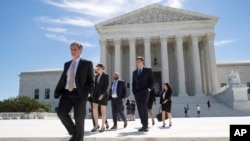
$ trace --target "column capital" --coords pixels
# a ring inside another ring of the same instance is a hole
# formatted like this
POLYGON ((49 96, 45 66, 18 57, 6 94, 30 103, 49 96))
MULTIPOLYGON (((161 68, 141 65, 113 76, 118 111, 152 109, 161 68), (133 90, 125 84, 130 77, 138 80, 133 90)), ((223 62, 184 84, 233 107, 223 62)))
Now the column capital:
POLYGON ((207 34, 206 37, 207 40, 210 41, 214 41, 215 35, 216 34, 207 34))
POLYGON ((135 44, 136 40, 136 38, 134 38, 130 37, 129 39, 128 37, 129 44, 135 44))
POLYGON ((121 39, 119 38, 113 38, 113 41, 116 43, 120 43, 121 41, 121 39))
POLYGON ((181 35, 177 35, 174 37, 177 42, 180 41, 184 40, 183 39, 183 36, 181 35))
POLYGON ((196 35, 192 35, 190 36, 193 43, 194 41, 197 42, 198 42, 198 37, 200 36, 196 35))
POLYGON ((168 40, 168 36, 160 36, 160 40, 163 41, 167 41, 168 40))
POLYGON ((101 38, 100 40, 99 38, 99 44, 100 42, 101 46, 106 46, 106 41, 107 43, 106 39, 101 38))
POLYGON ((143 37, 144 42, 150 42, 151 41, 151 37, 143 37))

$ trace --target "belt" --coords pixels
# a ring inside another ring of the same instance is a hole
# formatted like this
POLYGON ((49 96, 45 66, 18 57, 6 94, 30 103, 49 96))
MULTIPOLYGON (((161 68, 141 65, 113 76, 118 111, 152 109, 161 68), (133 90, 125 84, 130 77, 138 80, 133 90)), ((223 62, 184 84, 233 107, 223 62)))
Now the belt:
POLYGON ((118 97, 112 97, 113 101, 114 100, 118 99, 118 97))

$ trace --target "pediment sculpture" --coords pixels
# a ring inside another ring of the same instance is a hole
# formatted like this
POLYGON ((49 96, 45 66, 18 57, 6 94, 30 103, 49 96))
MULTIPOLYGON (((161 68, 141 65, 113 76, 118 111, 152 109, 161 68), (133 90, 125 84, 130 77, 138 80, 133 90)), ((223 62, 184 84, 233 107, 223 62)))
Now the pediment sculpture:
POLYGON ((116 21, 110 22, 104 25, 106 26, 123 25, 136 24, 155 23, 171 22, 184 21, 204 20, 208 20, 208 18, 206 17, 197 16, 186 13, 182 13, 165 9, 159 8, 151 8, 153 9, 144 10, 131 16, 124 17, 116 21))

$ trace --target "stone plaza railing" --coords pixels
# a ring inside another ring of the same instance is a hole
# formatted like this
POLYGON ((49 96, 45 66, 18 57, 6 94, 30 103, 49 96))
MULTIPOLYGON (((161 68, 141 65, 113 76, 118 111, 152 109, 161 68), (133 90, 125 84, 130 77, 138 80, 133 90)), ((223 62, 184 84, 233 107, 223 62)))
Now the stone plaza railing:
POLYGON ((18 119, 16 120, 21 119, 57 119, 57 117, 56 113, 39 112, 32 112, 28 113, 20 112, 3 112, 1 113, 0 114, 0 119, 3 120, 9 120, 18 119))

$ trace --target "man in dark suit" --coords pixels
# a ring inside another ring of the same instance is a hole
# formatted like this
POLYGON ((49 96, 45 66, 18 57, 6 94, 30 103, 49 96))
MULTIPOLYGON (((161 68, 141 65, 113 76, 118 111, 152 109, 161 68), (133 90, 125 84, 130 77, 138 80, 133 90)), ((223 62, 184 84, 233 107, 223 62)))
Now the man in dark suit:
POLYGON ((83 48, 81 44, 76 42, 72 42, 70 46, 71 55, 73 59, 69 61, 64 64, 64 69, 55 90, 54 97, 60 99, 58 107, 57 114, 63 125, 64 125, 71 137, 69 141, 83 141, 84 131, 84 121, 86 114, 86 104, 89 93, 92 93, 94 86, 94 78, 93 63, 90 61, 81 58, 80 56, 83 48), (69 114, 73 107, 74 114, 74 123, 69 114))
POLYGON ((123 109, 123 102, 126 96, 126 86, 124 81, 119 79, 119 73, 117 72, 115 72, 113 77, 114 79, 114 80, 111 85, 111 87, 109 91, 109 99, 111 99, 112 114, 114 125, 111 129, 117 129, 117 120, 118 114, 124 122, 124 128, 128 127, 127 126, 127 121, 122 109, 123 109))
POLYGON ((148 115, 147 106, 150 93, 153 87, 155 82, 153 73, 151 69, 149 68, 144 67, 144 61, 143 57, 139 56, 136 59, 136 63, 137 69, 133 72, 132 83, 132 90, 135 97, 136 102, 139 115, 142 124, 142 128, 139 129, 139 131, 147 132, 148 130, 148 115))

